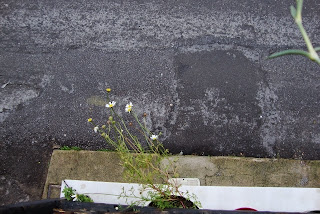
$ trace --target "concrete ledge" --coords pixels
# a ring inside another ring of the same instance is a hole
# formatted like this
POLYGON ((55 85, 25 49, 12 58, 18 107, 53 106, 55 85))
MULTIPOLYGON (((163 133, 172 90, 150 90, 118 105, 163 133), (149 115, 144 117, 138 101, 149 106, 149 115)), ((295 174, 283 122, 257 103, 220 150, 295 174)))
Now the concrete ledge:
POLYGON ((196 177, 200 179, 201 185, 214 186, 249 186, 272 187, 312 187, 316 188, 320 187, 320 161, 314 161, 282 159, 253 158, 231 157, 210 157, 188 156, 181 156, 176 161, 177 169, 180 177, 196 177))
MULTIPOLYGON (((174 166, 180 177, 188 177, 199 178, 202 186, 248 186, 271 187, 307 187, 320 188, 320 161, 315 161, 280 159, 226 157, 190 156, 173 156, 170 160, 174 162, 174 166)), ((52 155, 43 194, 43 198, 50 198, 59 197, 58 191, 50 191, 48 195, 48 189, 56 189, 56 185, 60 185, 62 180, 67 179, 112 182, 126 182, 123 178, 123 169, 120 164, 120 160, 116 153, 112 152, 88 151, 67 151, 55 150, 52 155)), ((167 161, 163 161, 164 166, 167 161)))
POLYGON ((55 198, 59 197, 58 191, 54 191, 48 195, 48 190, 50 185, 60 185, 63 179, 67 179, 99 181, 120 182, 125 182, 122 178, 123 169, 120 164, 120 160, 116 153, 112 152, 88 151, 72 151, 54 150, 52 154, 44 189, 43 194, 43 198, 55 198))

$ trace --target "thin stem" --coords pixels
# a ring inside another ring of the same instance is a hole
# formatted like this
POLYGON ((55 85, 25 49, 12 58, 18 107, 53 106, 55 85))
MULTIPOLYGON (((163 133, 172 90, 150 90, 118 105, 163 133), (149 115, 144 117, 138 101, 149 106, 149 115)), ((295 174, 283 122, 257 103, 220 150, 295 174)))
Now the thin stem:
POLYGON ((303 26, 302 21, 302 14, 303 0, 296 0, 297 8, 293 8, 295 7, 293 6, 290 7, 291 13, 299 29, 306 44, 308 51, 309 52, 307 52, 300 50, 292 50, 282 51, 278 53, 273 54, 268 58, 272 58, 285 55, 288 54, 296 54, 303 55, 314 61, 320 65, 320 60, 319 56, 316 51, 319 51, 320 49, 320 48, 318 48, 314 49, 312 44, 303 26))
POLYGON ((137 116, 137 115, 132 112, 132 114, 139 125, 144 131, 150 135, 152 135, 152 134, 146 127, 142 125, 137 116))
POLYGON ((132 143, 130 139, 126 137, 125 139, 126 141, 133 150, 138 153, 140 152, 137 146, 133 143, 132 143))
POLYGON ((304 28, 301 22, 299 24, 297 21, 297 24, 303 37, 308 49, 310 55, 309 56, 310 59, 313 60, 319 59, 319 57, 316 52, 304 28))
POLYGON ((121 122, 122 123, 124 128, 130 137, 137 145, 141 143, 136 139, 136 137, 132 135, 130 131, 128 129, 122 117, 119 116, 113 109, 112 107, 112 111, 121 122))
POLYGON ((290 49, 292 50, 287 50, 279 52, 273 54, 268 57, 269 59, 274 58, 281 56, 290 54, 295 55, 302 55, 308 57, 309 57, 310 54, 307 52, 302 50, 294 49, 290 49))
POLYGON ((296 1, 297 5, 296 15, 295 19, 297 23, 298 22, 302 23, 302 14, 301 16, 302 12, 303 0, 298 0, 296 1))
POLYGON ((297 13, 295 19, 296 24, 297 24, 300 31, 302 35, 307 47, 309 52, 309 56, 308 56, 311 60, 315 61, 320 64, 320 59, 318 55, 313 47, 313 46, 303 26, 302 21, 302 10, 303 0, 297 0, 297 13))

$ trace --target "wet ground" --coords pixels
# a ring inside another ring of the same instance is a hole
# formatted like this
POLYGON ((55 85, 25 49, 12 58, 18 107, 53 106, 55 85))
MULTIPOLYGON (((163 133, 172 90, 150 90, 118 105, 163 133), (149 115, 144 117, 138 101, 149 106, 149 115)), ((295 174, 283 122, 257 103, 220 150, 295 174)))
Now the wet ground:
MULTIPOLYGON (((304 48, 304 43, 298 30, 290 16, 289 7, 294 1, 281 1, 271 0, 260 2, 249 0, 237 2, 229 0, 219 1, 200 0, 158 1, 149 0, 122 2, 111 0, 102 2, 97 0, 43 1, 4 0, 0 2, 0 124, 0 204, 40 199, 52 150, 56 145, 78 146, 82 148, 95 150, 107 147, 102 139, 95 135, 87 121, 89 116, 101 123, 109 117, 104 107, 105 88, 110 87, 114 90, 111 98, 117 101, 118 112, 124 114, 124 105, 130 101, 134 103, 134 111, 139 115, 148 114, 147 126, 155 133, 163 132, 160 138, 171 152, 201 155, 227 155, 261 157, 277 157, 307 159, 320 159, 320 111, 318 107, 320 74, 319 66, 299 56, 290 56, 266 61, 267 56, 276 51, 291 48, 304 48)), ((305 27, 315 45, 320 47, 320 30, 319 25, 320 3, 315 0, 305 1, 303 13, 305 27)))

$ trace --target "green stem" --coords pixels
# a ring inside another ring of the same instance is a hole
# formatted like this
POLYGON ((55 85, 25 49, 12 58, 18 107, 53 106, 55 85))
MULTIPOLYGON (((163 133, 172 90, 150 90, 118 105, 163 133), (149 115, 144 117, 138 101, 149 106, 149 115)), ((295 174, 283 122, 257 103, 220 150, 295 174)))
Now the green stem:
POLYGON ((143 134, 149 146, 152 151, 152 152, 157 153, 154 149, 155 149, 155 147, 152 141, 149 137, 149 136, 153 134, 146 128, 146 124, 145 126, 141 124, 140 120, 138 119, 137 115, 132 112, 131 112, 136 121, 139 125, 142 130, 143 130, 143 134))
POLYGON ((290 54, 297 55, 302 55, 308 57, 309 57, 310 54, 308 54, 310 53, 302 50, 295 49, 291 49, 293 50, 287 50, 279 52, 273 54, 268 57, 269 59, 281 56, 290 54))
POLYGON ((313 47, 313 46, 303 26, 301 22, 297 22, 297 24, 303 37, 308 49, 309 53, 309 58, 314 61, 319 60, 319 56, 318 55, 313 47))
POLYGON ((132 112, 132 114, 139 125, 147 134, 152 135, 152 134, 146 127, 142 125, 137 116, 137 115, 132 112))
MULTIPOLYGON (((140 143, 135 136, 134 137, 128 129, 122 117, 119 116, 113 109, 113 108, 111 109, 113 113, 121 122, 124 128, 130 137, 134 142, 136 145, 140 145, 140 143)), ((142 152, 141 150, 140 152, 142 152)))
POLYGON ((296 24, 297 24, 300 31, 307 46, 309 52, 309 56, 308 56, 311 60, 316 61, 319 65, 320 63, 320 59, 318 55, 313 47, 313 46, 303 26, 302 21, 302 10, 303 0, 297 0, 297 13, 295 19, 296 24))
POLYGON ((293 6, 290 7, 291 13, 302 35, 307 47, 308 51, 308 52, 301 50, 288 50, 275 53, 269 56, 268 58, 273 58, 281 56, 288 54, 293 54, 302 55, 307 57, 313 61, 314 61, 320 65, 320 59, 317 53, 315 52, 320 50, 320 46, 314 49, 312 44, 303 26, 302 21, 302 12, 303 0, 296 0, 297 8, 293 8, 295 7, 293 6))

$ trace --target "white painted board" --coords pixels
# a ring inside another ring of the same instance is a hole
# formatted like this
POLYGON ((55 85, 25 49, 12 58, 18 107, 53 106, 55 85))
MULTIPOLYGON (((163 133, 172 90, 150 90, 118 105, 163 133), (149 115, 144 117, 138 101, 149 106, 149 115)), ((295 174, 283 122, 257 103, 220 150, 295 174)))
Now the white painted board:
MULTIPOLYGON (((253 208, 259 211, 292 212, 304 212, 320 210, 320 188, 298 188, 276 187, 257 187, 205 186, 181 186, 179 189, 184 192, 187 191, 196 195, 201 203, 203 209, 222 210, 233 210, 244 207, 248 207, 253 208)), ((101 182, 73 180, 64 180, 68 185, 76 190, 78 194, 87 194, 97 203, 104 203, 113 204, 128 205, 137 200, 137 198, 119 198, 119 196, 122 192, 123 188, 127 192, 133 189, 135 194, 139 196, 141 187, 139 184, 127 183, 101 182)), ((64 197, 62 191, 65 186, 65 182, 62 182, 61 197, 64 197)))

